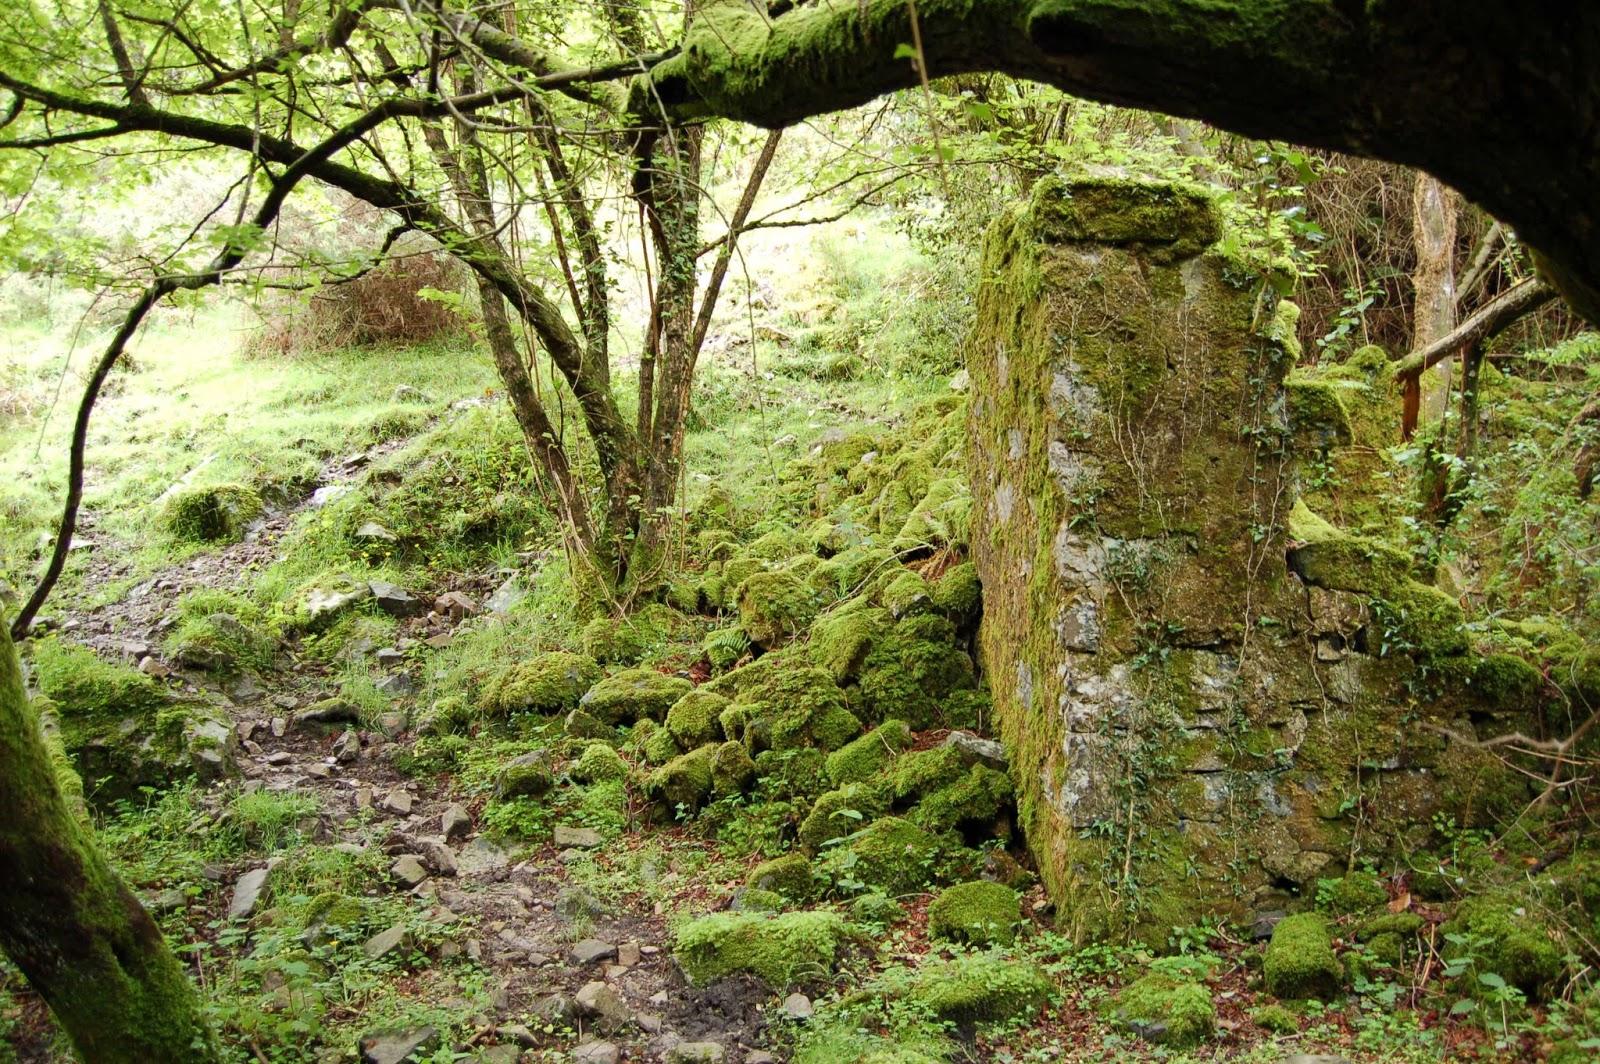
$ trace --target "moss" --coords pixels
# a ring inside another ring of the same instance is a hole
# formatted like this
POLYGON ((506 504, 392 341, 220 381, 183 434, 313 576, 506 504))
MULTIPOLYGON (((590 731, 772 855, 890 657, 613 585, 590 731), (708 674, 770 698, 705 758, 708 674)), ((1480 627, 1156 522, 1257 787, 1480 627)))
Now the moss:
POLYGON ((1193 1048, 1212 1036, 1215 1030, 1216 1018, 1215 1007, 1210 993, 1202 983, 1161 973, 1151 973, 1142 977, 1120 991, 1113 1000, 1112 1011, 1118 1022, 1149 1041, 1178 1049, 1193 1048))
POLYGON ((737 593, 737 608, 740 624, 753 643, 769 649, 782 644, 808 628, 816 616, 819 604, 816 591, 791 572, 777 571, 753 574, 742 582, 737 593))
POLYGON ((716 751, 712 760, 713 793, 720 798, 746 791, 757 776, 757 769, 743 743, 736 741, 728 741, 716 745, 716 751))
POLYGON ((1263 971, 1267 988, 1275 996, 1286 999, 1316 998, 1327 1001, 1341 991, 1345 973, 1332 948, 1332 935, 1326 922, 1316 914, 1306 913, 1284 918, 1275 928, 1264 958, 1263 971))
POLYGON ((968 627, 977 619, 981 611, 982 599, 982 589, 976 565, 969 561, 950 567, 933 585, 932 600, 934 607, 960 627, 968 627))
POLYGON ((1388 893, 1378 876, 1371 872, 1356 871, 1334 881, 1320 895, 1325 893, 1326 909, 1337 915, 1352 915, 1373 909, 1388 903, 1388 893))
POLYGON ((827 786, 823 752, 813 749, 801 748, 787 751, 766 750, 755 756, 758 776, 762 781, 763 792, 777 798, 812 802, 827 786))
POLYGON ((1299 1029, 1299 1018, 1288 1008, 1280 1004, 1274 1003, 1256 1007, 1250 1014, 1252 1019, 1260 1028, 1275 1034, 1296 1034, 1299 1029))
POLYGON ((930 793, 956 783, 966 774, 968 767, 958 749, 942 745, 906 755, 896 760, 887 778, 893 798, 897 803, 906 804, 930 793))
POLYGON ((690 811, 697 809, 710 797, 714 787, 713 766, 718 750, 718 745, 708 744, 674 758, 650 774, 645 783, 645 791, 648 796, 667 805, 671 809, 684 809, 690 811))
POLYGON ((811 549, 806 538, 787 525, 779 525, 754 540, 747 545, 744 552, 747 556, 769 562, 780 563, 799 555, 809 554, 811 549))
POLYGON ((1013 790, 1008 775, 984 765, 973 765, 956 781, 923 797, 908 816, 915 823, 934 832, 960 831, 964 833, 1004 827, 1002 821, 1012 804, 1013 790))
POLYGON ((1305 376, 1292 375, 1284 382, 1290 425, 1299 438, 1313 448, 1325 450, 1332 447, 1349 443, 1353 435, 1349 415, 1342 396, 1347 389, 1337 383, 1305 376))
POLYGON ((327 891, 312 897, 301 914, 302 940, 307 946, 320 946, 339 939, 353 940, 365 929, 371 917, 371 907, 366 899, 352 896, 335 891, 327 891))
POLYGON ((887 611, 873 608, 840 609, 822 617, 811 628, 808 650, 811 660, 830 674, 837 683, 844 684, 855 680, 872 647, 892 630, 893 622, 887 611))
POLYGON ((749 971, 779 989, 801 980, 821 978, 831 974, 840 948, 848 937, 848 926, 839 915, 824 911, 805 911, 774 915, 762 913, 714 913, 683 924, 675 931, 675 956, 690 982, 701 987, 737 972, 749 971))
POLYGON ((183 665, 229 674, 241 668, 265 669, 271 665, 276 642, 263 612, 251 602, 237 595, 206 589, 185 594, 179 601, 178 625, 163 643, 167 656, 183 665))
POLYGON ((548 714, 566 713, 578 707, 583 695, 602 679, 603 674, 598 663, 589 656, 557 651, 540 654, 524 662, 513 663, 492 676, 484 685, 481 701, 487 710, 502 715, 517 712, 548 714))
POLYGON ((1533 1002, 1544 1001, 1556 987, 1565 970, 1562 952, 1548 935, 1548 922, 1519 905, 1514 897, 1503 895, 1485 895, 1466 899, 1441 929, 1446 961, 1470 955, 1476 962, 1469 970, 1474 975, 1493 972, 1518 988, 1533 1002), (1472 937, 1475 941, 1470 946, 1451 941, 1451 935, 1472 937))
POLYGON ((1048 1000, 1051 990, 1050 980, 1038 966, 1030 962, 1007 960, 992 955, 976 954, 928 964, 918 970, 909 988, 909 996, 941 1020, 957 1024, 1019 1020, 1035 1014, 1048 1000))
POLYGON ((664 765, 684 752, 670 732, 664 726, 660 726, 647 718, 636 723, 634 728, 637 745, 641 755, 647 763, 654 765, 664 765))
POLYGON ((901 752, 909 748, 913 741, 913 735, 909 726, 903 721, 890 720, 828 755, 826 765, 829 779, 837 786, 863 781, 878 774, 901 752))
POLYGON ((926 580, 919 574, 910 570, 903 570, 880 593, 881 604, 896 618, 902 618, 933 609, 932 592, 926 580))
POLYGON ((1380 598, 1391 598, 1397 590, 1409 581, 1410 561, 1402 551, 1382 541, 1341 531, 1311 511, 1302 500, 1298 500, 1288 518, 1288 533, 1296 543, 1288 552, 1289 565, 1307 584, 1332 590, 1370 594, 1380 598))
POLYGON ((723 737, 729 740, 743 741, 751 716, 750 706, 734 705, 723 710, 718 717, 718 722, 723 737))
POLYGON ((874 578, 899 567, 893 552, 883 548, 859 546, 847 549, 824 562, 811 573, 809 580, 814 587, 826 589, 831 598, 846 598, 860 591, 874 578))
POLYGON ((603 742, 597 742, 587 745, 571 769, 572 777, 580 782, 589 783, 626 779, 630 772, 629 766, 611 746, 603 742))
POLYGON ((943 547, 965 548, 970 538, 971 522, 971 495, 963 478, 946 477, 934 480, 903 522, 891 543, 891 549, 901 554, 943 547))
POLYGON ((251 488, 237 484, 215 485, 183 488, 168 496, 159 513, 157 522, 162 531, 177 540, 199 543, 235 542, 241 538, 251 522, 261 515, 264 507, 259 494, 251 488))
POLYGON ((497 772, 494 792, 496 800, 505 800, 521 797, 536 797, 547 793, 554 787, 555 781, 548 754, 543 749, 514 757, 497 772))
POLYGON ((668 710, 665 720, 666 726, 683 749, 690 749, 723 738, 720 716, 730 706, 727 697, 707 691, 696 689, 685 694, 668 710))
POLYGON ((659 721, 664 718, 669 708, 693 688, 693 684, 687 679, 665 675, 650 669, 636 668, 619 672, 596 683, 579 701, 580 706, 595 717, 612 724, 626 724, 645 718, 659 721))
POLYGON ((563 728, 569 736, 579 739, 594 739, 609 743, 617 742, 617 728, 600 720, 582 709, 575 709, 563 718, 563 728))
POLYGON ((975 687, 973 663, 966 653, 954 645, 953 627, 943 617, 919 616, 900 621, 890 637, 879 641, 864 660, 858 685, 860 704, 868 720, 903 719, 917 731, 942 724, 941 701, 954 692, 975 687))
POLYGON ((821 795, 800 825, 797 838, 801 845, 812 851, 818 851, 831 840, 852 834, 865 824, 886 813, 890 806, 890 794, 883 786, 864 782, 849 784, 821 795))
POLYGON ((936 897, 928 909, 928 930, 931 937, 977 946, 1010 945, 1021 920, 1020 904, 1016 892, 1003 884, 980 880, 949 887, 936 897))
POLYGON ((813 900, 819 892, 817 883, 813 875, 811 859, 804 854, 792 852, 757 865, 750 873, 746 881, 748 887, 773 891, 794 902, 804 903, 813 900))
POLYGON ((939 838, 907 821, 896 817, 883 817, 873 822, 827 852, 822 860, 821 869, 834 884, 846 882, 894 896, 916 892, 942 873, 949 857, 947 844, 939 838))
POLYGON ((746 730, 746 738, 754 750, 773 749, 781 751, 806 746, 825 751, 837 750, 861 733, 861 722, 846 708, 842 694, 827 673, 814 667, 773 668, 741 694, 738 702, 750 710, 750 723, 746 730))
POLYGON ((1209 194, 1201 188, 1163 181, 1075 176, 1069 181, 1051 179, 1037 183, 1029 211, 1043 239, 1052 242, 1089 242, 1099 244, 1142 246, 1159 263, 1193 256, 1221 238, 1221 218, 1209 194))
POLYGON ((1487 655, 1477 659, 1473 666, 1470 683, 1482 701, 1492 708, 1504 711, 1524 711, 1533 708, 1545 684, 1543 675, 1538 668, 1516 655, 1500 653, 1487 655))
MULTIPOLYGON (((599 617, 591 620, 579 634, 582 652, 602 664, 621 665, 635 664, 666 642, 671 632, 681 626, 682 617, 672 609, 660 604, 654 604, 627 618, 599 617)), ((694 597, 697 605, 698 595, 697 590, 694 597)))

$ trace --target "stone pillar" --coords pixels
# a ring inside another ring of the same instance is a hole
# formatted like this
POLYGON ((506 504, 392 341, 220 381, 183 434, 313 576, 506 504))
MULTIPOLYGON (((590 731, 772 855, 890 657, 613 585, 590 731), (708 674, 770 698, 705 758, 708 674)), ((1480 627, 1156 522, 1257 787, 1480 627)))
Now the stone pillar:
MULTIPOLYGON (((1372 594, 1397 595, 1443 609, 1442 595, 1409 579, 1403 558, 1388 589, 1367 586, 1359 573, 1312 580, 1288 568, 1295 497, 1286 383, 1294 340, 1262 271, 1219 250, 1222 226, 1205 194, 1172 184, 1095 178, 1039 184, 1031 203, 998 221, 987 238, 977 323, 970 349, 969 469, 974 499, 974 554, 985 593, 980 655, 1017 777, 1021 821, 1065 929, 1082 936, 1131 930, 1163 941, 1169 929, 1208 913, 1243 918, 1260 909, 1293 906, 1358 856, 1383 853, 1435 810, 1443 742, 1404 724, 1413 657, 1364 648, 1372 594), (1385 793, 1404 810, 1362 814, 1363 804, 1385 793)), ((1432 709, 1449 721, 1456 711, 1442 700, 1432 709)), ((1323 552, 1337 562, 1348 541, 1323 552)))

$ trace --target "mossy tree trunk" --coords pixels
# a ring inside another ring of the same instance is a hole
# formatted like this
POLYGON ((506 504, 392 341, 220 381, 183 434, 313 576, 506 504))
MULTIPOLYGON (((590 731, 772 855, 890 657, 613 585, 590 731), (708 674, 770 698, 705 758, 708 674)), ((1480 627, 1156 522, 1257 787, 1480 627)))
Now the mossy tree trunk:
POLYGON ((115 874, 84 825, 73 814, 57 783, 35 713, 26 695, 16 653, 4 626, 0 626, 0 899, 0 947, 47 1002, 83 1060, 92 1064, 213 1061, 220 1058, 202 1016, 198 997, 150 916, 115 874))

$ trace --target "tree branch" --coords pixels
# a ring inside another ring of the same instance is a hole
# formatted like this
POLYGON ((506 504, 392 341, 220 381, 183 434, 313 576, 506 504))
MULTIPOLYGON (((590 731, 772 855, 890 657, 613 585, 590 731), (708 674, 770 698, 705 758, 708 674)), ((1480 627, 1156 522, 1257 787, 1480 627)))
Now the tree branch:
POLYGON ((1395 364, 1392 372, 1395 380, 1402 382, 1414 381, 1426 370, 1456 354, 1467 346, 1478 343, 1508 326, 1519 318, 1556 298, 1558 294, 1554 288, 1536 277, 1517 285, 1496 297, 1458 325, 1454 330, 1395 364))

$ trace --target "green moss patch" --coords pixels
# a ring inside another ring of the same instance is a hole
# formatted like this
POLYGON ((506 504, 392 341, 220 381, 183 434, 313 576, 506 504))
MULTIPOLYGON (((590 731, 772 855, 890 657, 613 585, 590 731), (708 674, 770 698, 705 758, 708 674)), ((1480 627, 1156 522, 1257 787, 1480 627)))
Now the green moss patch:
POLYGON ((839 951, 849 937, 848 925, 838 914, 822 911, 804 911, 777 915, 761 913, 713 913, 682 925, 675 930, 675 955, 690 983, 703 986, 738 971, 755 973, 777 989, 802 981, 830 976, 839 951))
POLYGON ((1342 990, 1345 971, 1332 947, 1332 934, 1325 920, 1319 915, 1306 913, 1285 918, 1275 927, 1265 955, 1263 972, 1267 989, 1278 998, 1330 1000, 1342 990))
POLYGON ((1016 892, 1003 884, 987 881, 974 881, 947 888, 938 895, 928 909, 928 929, 932 937, 976 946, 1009 945, 1021 920, 1020 903, 1016 892))

